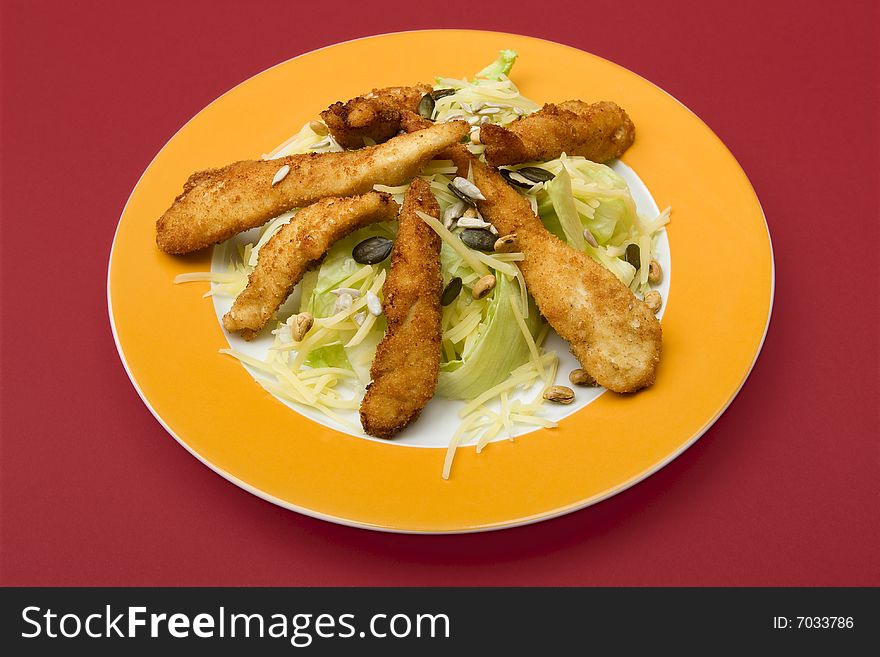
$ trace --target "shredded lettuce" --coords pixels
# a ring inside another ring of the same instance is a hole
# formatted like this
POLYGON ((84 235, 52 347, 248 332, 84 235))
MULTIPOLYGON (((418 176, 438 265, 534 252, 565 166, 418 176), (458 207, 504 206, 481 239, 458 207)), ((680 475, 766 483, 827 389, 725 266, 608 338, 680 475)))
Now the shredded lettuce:
MULTIPOLYGON (((464 205, 447 187, 458 171, 450 160, 434 160, 420 171, 440 205, 440 217, 421 216, 442 239, 440 258, 444 284, 459 276, 463 287, 458 297, 442 309, 441 362, 436 394, 445 398, 465 400, 461 425, 452 439, 443 470, 447 478, 456 444, 476 439, 479 451, 499 433, 511 434, 511 425, 555 426, 552 421, 536 416, 544 402, 540 391, 555 381, 559 362, 554 352, 545 352, 542 345, 549 329, 525 288, 524 279, 516 264, 524 255, 474 252, 462 243, 457 222, 464 205), (489 296, 474 300, 472 291, 479 278, 491 273, 497 284, 489 296), (531 402, 513 398, 515 392, 533 385, 542 385, 531 402)), ((273 345, 263 361, 233 350, 222 350, 261 372, 267 379, 258 381, 274 395, 310 406, 356 431, 356 423, 336 412, 357 410, 377 347, 387 328, 385 317, 366 313, 366 291, 380 295, 391 260, 375 265, 360 265, 351 257, 352 249, 362 240, 378 235, 394 239, 398 227, 396 221, 363 228, 333 245, 317 268, 307 273, 300 284, 300 312, 309 312, 315 324, 300 342, 293 342, 289 304, 279 310, 273 345), (352 304, 339 305, 339 288, 353 288, 352 304)), ((669 221, 669 209, 652 219, 640 217, 625 181, 608 166, 564 154, 552 161, 528 163, 509 168, 540 167, 554 175, 552 179, 519 190, 552 233, 602 264, 638 293, 649 290, 647 272, 659 232, 669 221), (640 246, 637 267, 626 260, 626 249, 631 243, 640 246)), ((436 101, 432 118, 438 122, 465 120, 471 125, 466 147, 479 158, 485 147, 479 142, 479 127, 488 123, 504 126, 539 109, 539 105, 524 97, 508 76, 519 55, 508 48, 470 80, 437 76, 434 88, 446 90, 436 101)), ((178 277, 175 282, 212 281, 214 293, 235 296, 244 286, 261 248, 294 213, 288 212, 268 222, 255 242, 245 245, 227 273, 195 273, 178 277)), ((342 149, 330 136, 317 134, 308 124, 265 159, 296 153, 337 151, 342 149)), ((374 187, 401 202, 409 184, 374 187)))
MULTIPOLYGON (((454 359, 441 362, 440 373, 437 386, 437 395, 452 399, 472 399, 501 382, 515 369, 529 360, 529 347, 517 323, 508 299, 512 291, 518 293, 516 280, 499 274, 495 291, 485 310, 483 318, 471 336, 471 340, 461 355, 454 359)), ((532 335, 536 336, 543 322, 533 304, 526 323, 532 335)))
MULTIPOLYGON (((326 318, 334 315, 338 296, 333 292, 365 266, 356 262, 351 256, 352 250, 360 241, 379 235, 393 239, 396 232, 396 223, 390 222, 371 225, 354 232, 331 247, 318 270, 310 273, 304 278, 300 311, 309 313, 316 318, 326 318)), ((332 367, 349 369, 368 381, 369 362, 364 366, 364 361, 371 361, 377 345, 386 327, 384 317, 376 322, 368 337, 357 346, 345 347, 346 342, 357 332, 357 325, 344 330, 331 332, 327 337, 326 344, 319 344, 309 352, 304 362, 311 367, 332 367)), ((387 260, 375 269, 388 269, 387 260)))
POLYGON ((474 82, 478 79, 499 80, 504 76, 508 75, 518 56, 516 51, 510 49, 506 49, 500 51, 497 59, 476 74, 474 82))
POLYGON ((533 188, 526 194, 537 204, 537 211, 548 230, 576 248, 584 251, 611 271, 625 284, 640 292, 648 291, 647 268, 651 262, 655 234, 668 223, 668 210, 651 222, 639 216, 626 182, 611 167, 579 157, 563 156, 548 162, 522 165, 542 168, 554 174, 554 178, 533 188), (639 267, 635 267, 624 258, 628 244, 638 244, 640 256, 639 267), (593 238, 587 237, 585 231, 593 238))

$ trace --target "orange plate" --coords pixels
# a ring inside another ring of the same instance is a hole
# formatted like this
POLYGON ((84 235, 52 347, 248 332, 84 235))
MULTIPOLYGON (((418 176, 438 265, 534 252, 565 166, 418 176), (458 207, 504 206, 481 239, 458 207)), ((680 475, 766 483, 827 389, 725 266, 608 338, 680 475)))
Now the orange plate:
POLYGON ((383 35, 340 44, 284 62, 242 83, 205 108, 170 140, 143 174, 121 215, 110 259, 108 281, 110 313, 119 351, 138 393, 164 427, 195 456, 229 480, 272 502, 319 518, 371 529, 412 532, 463 532, 504 528, 558 516, 611 496, 658 470, 694 442, 721 414, 743 384, 760 350, 772 307, 773 263, 770 239, 758 199, 736 160, 703 122, 673 98, 638 75, 600 58, 560 44, 510 34, 440 30, 383 35), (673 206, 669 237, 675 276, 663 319, 663 356, 656 385, 633 396, 604 395, 551 430, 540 430, 511 441, 495 442, 479 457, 472 446, 459 449, 450 481, 439 477, 445 450, 384 444, 343 434, 306 419, 267 394, 237 362, 216 352, 228 344, 201 286, 173 286, 175 274, 210 268, 210 249, 188 257, 168 257, 155 247, 155 220, 168 207, 191 172, 267 153, 334 101, 357 95, 370 88, 432 80, 435 75, 470 77, 506 47, 521 54, 512 75, 524 95, 538 101, 614 99, 630 113, 639 135, 623 159, 644 181, 660 207, 673 206), (736 276, 729 276, 722 263, 737 262, 736 276), (469 48, 449 48, 450 43, 469 43, 469 48))

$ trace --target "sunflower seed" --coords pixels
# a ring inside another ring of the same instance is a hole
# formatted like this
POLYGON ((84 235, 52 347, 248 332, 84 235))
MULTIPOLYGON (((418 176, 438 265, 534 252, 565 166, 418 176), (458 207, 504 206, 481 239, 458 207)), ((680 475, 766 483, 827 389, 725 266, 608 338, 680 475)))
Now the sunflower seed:
POLYGON ((443 217, 444 225, 447 229, 451 228, 455 221, 462 216, 466 206, 466 202, 458 200, 448 207, 444 212, 443 217))
POLYGON ((589 229, 585 229, 583 232, 584 237, 589 244, 595 248, 599 246, 595 238, 589 229))
POLYGON ((361 264, 376 264, 386 259, 391 253, 393 246, 393 242, 385 237, 375 236, 362 241, 356 245, 352 251, 352 256, 355 261, 361 264))
POLYGON ((344 293, 338 296, 334 305, 333 313, 336 314, 345 311, 350 310, 353 304, 353 298, 350 294, 344 293))
POLYGON ((467 204, 467 205, 475 207, 476 203, 475 201, 464 194, 460 191, 450 182, 447 186, 450 191, 458 198, 460 202, 467 204))
POLYGON ((441 297, 441 306, 448 306, 457 298, 461 291, 462 287, 462 279, 459 277, 453 277, 443 290, 441 297))
POLYGON ((466 228, 460 235, 462 242, 471 249, 487 252, 493 251, 496 238, 490 231, 484 229, 466 228))
POLYGON ((331 139, 328 137, 324 139, 309 147, 310 150, 318 150, 329 147, 332 143, 331 139))
POLYGON ((501 110, 498 108, 489 107, 484 109, 479 110, 478 114, 485 115, 491 115, 499 113, 501 110))
POLYGON ((466 196, 474 200, 486 200, 486 198, 475 184, 464 178, 457 176, 452 181, 451 185, 457 189, 466 196))
POLYGON ((479 128, 475 128, 470 131, 470 138, 472 143, 476 144, 480 144, 480 132, 479 128))
POLYGON ((339 296, 343 294, 348 294, 353 298, 357 298, 360 296, 360 292, 352 288, 342 287, 332 290, 331 292, 336 295, 339 296))
POLYGON ((363 323, 366 318, 366 312, 361 311, 354 314, 353 319, 356 324, 360 327, 363 323))
POLYGON ((462 228, 468 228, 481 229, 490 227, 492 225, 478 217, 461 217, 457 223, 457 227, 462 228))
POLYGON ((313 133, 320 136, 326 136, 328 133, 328 129, 326 125, 322 122, 317 120, 313 120, 309 122, 309 126, 313 133))
POLYGON ((479 123, 479 125, 484 125, 491 122, 491 118, 488 116, 481 116, 479 123))
POLYGON ((277 336, 281 344, 285 345, 293 342, 291 326, 285 323, 283 324, 277 329, 271 331, 272 334, 277 336))
POLYGON ((366 295, 366 303, 368 311, 373 315, 377 317, 382 314, 382 306, 381 302, 379 298, 376 294, 369 290, 366 295))
POLYGON ((489 230, 493 235, 498 236, 499 234, 498 230, 492 225, 489 225, 489 230))
POLYGON ((273 186, 277 184, 285 178, 288 174, 290 170, 290 165, 284 165, 279 168, 274 177, 271 184, 273 186))
POLYGON ((418 113, 423 117, 428 119, 432 118, 435 106, 435 100, 431 94, 427 92, 421 99, 418 106, 418 113))

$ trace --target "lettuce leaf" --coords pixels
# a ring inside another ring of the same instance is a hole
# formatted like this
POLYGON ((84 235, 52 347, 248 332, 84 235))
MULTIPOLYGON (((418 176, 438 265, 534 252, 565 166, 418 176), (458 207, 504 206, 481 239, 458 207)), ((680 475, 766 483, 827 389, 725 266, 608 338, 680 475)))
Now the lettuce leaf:
MULTIPOLYGON (((528 361, 529 349, 514 317, 508 298, 511 292, 516 290, 516 281, 498 273, 498 283, 483 320, 476 331, 476 337, 471 347, 460 359, 441 363, 436 393, 441 396, 452 399, 473 399, 486 390, 506 379, 512 370, 528 361)), ((543 321, 530 298, 530 311, 526 323, 533 337, 537 335, 543 321)))
POLYGON ((508 75, 518 56, 516 51, 510 49, 500 50, 498 58, 489 65, 476 74, 475 78, 479 78, 493 80, 499 80, 503 76, 508 75))

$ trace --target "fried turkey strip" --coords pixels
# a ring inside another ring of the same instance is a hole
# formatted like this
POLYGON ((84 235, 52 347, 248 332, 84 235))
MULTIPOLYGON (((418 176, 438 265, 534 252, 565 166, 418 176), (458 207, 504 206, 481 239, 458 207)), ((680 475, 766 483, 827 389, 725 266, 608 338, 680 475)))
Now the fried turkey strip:
POLYGON ((415 212, 420 211, 435 216, 439 216, 439 207, 426 182, 416 177, 407 192, 399 220, 400 225, 392 253, 391 265, 383 289, 383 310, 388 323, 385 335, 377 348, 371 370, 371 381, 360 408, 361 423, 368 434, 383 438, 391 438, 416 419, 435 391, 438 375, 441 351, 441 305, 442 282, 440 256, 441 239, 415 212))
POLYGON ((633 143, 635 135, 634 125, 625 111, 613 102, 600 102, 589 104, 576 100, 555 104, 547 104, 539 111, 524 117, 504 127, 488 123, 480 127, 480 142, 486 145, 486 160, 493 166, 510 165, 533 161, 545 161, 557 158, 564 152, 568 155, 581 156, 596 162, 603 162, 620 156, 633 143))
POLYGON ((365 137, 377 143, 383 142, 400 132, 401 111, 416 112, 423 96, 433 88, 425 83, 414 86, 406 87, 392 87, 375 89, 368 94, 351 99, 345 103, 336 102, 320 114, 334 139, 345 149, 359 149, 363 147, 365 137))
POLYGON ((236 298, 231 309, 223 318, 224 327, 231 332, 240 332, 244 338, 250 340, 263 328, 300 280, 306 271, 322 259, 326 252, 335 242, 356 230, 376 222, 395 220, 400 206, 386 193, 370 192, 362 196, 324 199, 301 210, 286 224, 281 227, 259 251, 256 267, 250 275, 247 286, 236 298))
MULTIPOLYGON (((477 202, 481 215, 503 235, 516 234, 518 247, 526 258, 518 263, 529 291, 542 314, 561 337, 569 343, 571 350, 585 371, 601 385, 615 392, 634 392, 653 383, 661 349, 661 325, 655 314, 609 271, 584 253, 573 248, 550 233, 532 211, 528 201, 506 183, 497 171, 481 163, 463 145, 457 144, 446 149, 439 156, 453 161, 463 177, 471 169, 475 183, 487 200, 477 202)), ((417 115, 404 116, 404 129, 418 129, 425 121, 417 115)))
POLYGON ((160 249, 171 254, 187 253, 225 240, 238 233, 258 226, 290 209, 306 205, 322 198, 362 194, 371 190, 374 184, 397 185, 409 180, 440 150, 458 141, 467 133, 468 127, 464 121, 430 126, 423 130, 400 136, 380 145, 351 152, 294 155, 274 160, 240 161, 223 168, 198 172, 189 178, 182 192, 157 222, 157 243, 160 249), (276 175, 285 165, 290 171, 274 185, 276 175))

